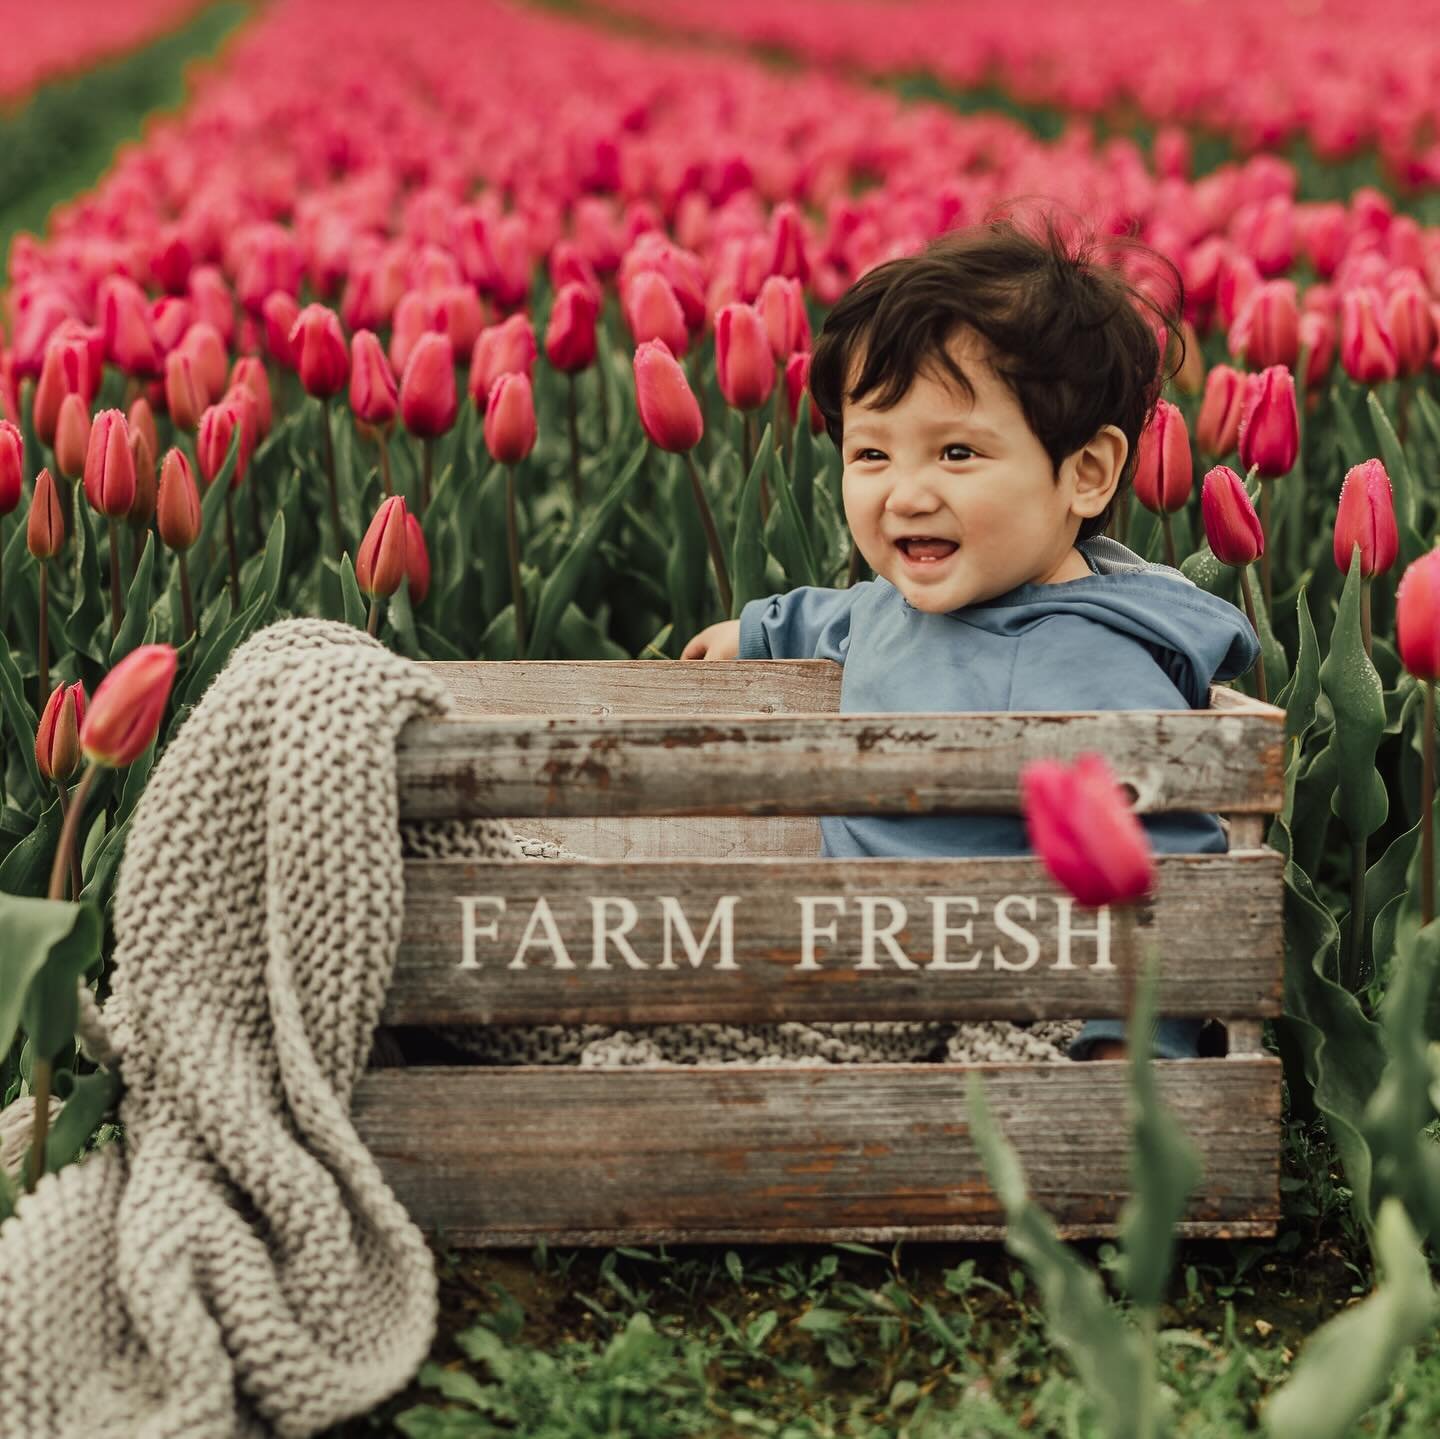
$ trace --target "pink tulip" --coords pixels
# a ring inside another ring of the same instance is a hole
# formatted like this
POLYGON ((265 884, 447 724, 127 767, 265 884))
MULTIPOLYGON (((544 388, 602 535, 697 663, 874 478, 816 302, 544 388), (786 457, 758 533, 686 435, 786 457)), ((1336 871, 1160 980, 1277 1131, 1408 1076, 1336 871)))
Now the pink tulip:
POLYGON ((165 361, 165 386, 166 408, 176 429, 186 431, 194 430, 210 400, 207 386, 200 375, 195 357, 181 347, 167 355, 165 361))
POLYGON ((1291 281, 1276 280, 1260 284, 1250 293, 1230 330, 1229 347, 1232 354, 1259 368, 1278 365, 1293 368, 1299 351, 1299 309, 1295 286, 1291 281))
POLYGON ((451 343, 446 336, 432 332, 422 336, 412 352, 400 386, 400 406, 403 423, 410 433, 423 438, 432 439, 447 432, 454 424, 459 410, 451 343))
POLYGON ((1143 898, 1154 887, 1155 871, 1149 839, 1102 756, 1082 753, 1071 766, 1052 760, 1033 761, 1021 773, 1022 802, 1030 843, 1049 874, 1081 904, 1091 907, 1132 903, 1143 898))
POLYGON ((311 304, 301 310, 288 337, 296 356, 296 368, 302 385, 308 394, 323 399, 342 393, 350 374, 350 360, 339 318, 333 310, 321 304, 311 304))
POLYGON ((1289 473, 1298 457, 1299 441, 1298 415, 1293 377, 1288 369, 1277 365, 1247 378, 1238 439, 1239 456, 1245 469, 1256 468, 1262 478, 1278 478, 1289 473))
POLYGON ((1367 578, 1388 570, 1398 555, 1399 543, 1391 482, 1381 460, 1372 459, 1350 468, 1342 484, 1334 533, 1334 556, 1337 568, 1348 574, 1354 547, 1359 546, 1362 576, 1367 578))
POLYGON ((360 591, 374 598, 386 598, 393 594, 407 578, 407 509, 403 497, 397 495, 384 500, 374 515, 356 555, 354 568, 356 581, 360 591))
POLYGON ((554 369, 567 373, 574 373, 586 369, 595 361, 597 350, 597 325, 599 306, 597 292, 581 282, 573 281, 564 285, 557 294, 548 321, 544 342, 547 361, 554 369))
POLYGON ((1156 513, 1178 511, 1187 504, 1193 485, 1193 472, 1189 436, 1183 415, 1177 407, 1161 398, 1150 422, 1142 432, 1133 483, 1136 497, 1142 505, 1156 513))
POLYGON ((647 270, 639 273, 631 279, 625 293, 623 306, 627 325, 637 345, 652 340, 662 340, 677 357, 683 355, 688 345, 688 332, 680 302, 668 281, 656 271, 647 270))
POLYGON ((1341 300, 1340 354, 1342 366, 1351 378, 1362 384, 1372 384, 1396 378, 1400 368, 1396 346, 1381 316, 1381 297, 1377 291, 1366 287, 1345 292, 1341 300))
POLYGON ((125 415, 117 409, 102 410, 95 418, 90 431, 83 476, 86 497, 95 510, 112 518, 125 518, 135 498, 136 474, 125 415))
POLYGON ((1334 319, 1327 311, 1316 309, 1303 312, 1299 324, 1299 337, 1302 348, 1310 352, 1303 387, 1308 391, 1320 387, 1328 377, 1334 361, 1336 346, 1336 329, 1334 319))
POLYGON ((8 420, 0 420, 0 515, 8 514, 18 507, 22 493, 24 474, 23 452, 24 448, 22 433, 15 424, 8 420))
POLYGON ((355 332, 352 344, 352 365, 349 390, 350 405, 357 419, 378 429, 383 429, 391 423, 399 411, 399 389, 392 370, 378 337, 367 328, 355 332))
POLYGON ((176 650, 168 644, 144 644, 132 651, 101 681, 88 708, 80 732, 81 749, 87 758, 99 765, 116 768, 127 766, 139 757, 156 738, 173 683, 178 661, 176 650))
POLYGON ((422 604, 428 594, 431 580, 431 566, 423 531, 418 519, 407 511, 406 516, 406 567, 409 600, 413 608, 422 604))
POLYGON ((161 354, 151 321, 149 305, 142 290, 134 281, 115 274, 107 279, 101 289, 100 305, 106 357, 123 371, 131 376, 148 377, 160 374, 161 354))
POLYGON ((1231 453, 1236 446, 1244 403, 1245 375, 1224 364, 1214 366, 1206 377, 1204 395, 1196 426, 1195 440, 1202 453, 1216 458, 1231 453))
POLYGON ((1396 636, 1399 655, 1406 670, 1418 679, 1429 681, 1440 679, 1440 549, 1435 549, 1412 562, 1401 577, 1396 596, 1396 636))
POLYGON ((773 274, 762 285, 755 307, 761 315, 776 364, 783 364, 796 352, 809 350, 811 337, 808 316, 805 308, 803 288, 797 280, 773 274))
POLYGON ((673 453, 686 453, 697 444, 703 433, 703 419, 698 402, 678 361, 661 341, 650 341, 636 348, 633 367, 638 409, 643 427, 651 442, 661 449, 673 453))
POLYGON ((1399 285, 1389 293, 1385 301, 1385 327, 1395 347, 1397 373, 1401 376, 1414 376, 1424 370, 1437 339, 1435 326, 1430 313, 1427 293, 1419 281, 1399 285))
POLYGON ((36 435, 42 444, 53 447, 61 402, 67 394, 80 394, 87 405, 94 391, 90 384, 88 346, 79 339, 61 339, 53 338, 46 349, 40 377, 33 400, 33 421, 36 435))
POLYGON ((244 386, 255 400, 259 435, 262 439, 271 431, 273 420, 272 399, 269 379, 262 361, 256 355, 243 355, 235 361, 230 374, 227 388, 232 389, 237 385, 244 386))
POLYGON ((518 373, 530 377, 537 354, 534 331, 527 316, 516 314, 500 324, 487 327, 478 337, 472 351, 468 390, 473 403, 479 408, 486 407, 491 389, 504 373, 518 373))
POLYGON ((69 394, 62 400, 57 421, 54 449, 57 466, 63 476, 73 480, 81 477, 85 469, 92 423, 88 408, 82 396, 78 394, 69 394))
POLYGON ((1206 474, 1202 483, 1201 510, 1207 541, 1213 553, 1223 564, 1244 568, 1264 553, 1264 536, 1260 521, 1238 475, 1227 466, 1217 466, 1206 474))
POLYGON ((83 684, 76 682, 67 686, 63 683, 56 686, 48 699, 37 728, 34 749, 38 770, 43 777, 58 783, 68 781, 79 766, 81 759, 79 734, 85 718, 86 704, 83 684))
POLYGON ((748 305, 733 302, 720 310, 716 324, 717 379, 723 396, 732 409, 753 410, 761 407, 769 400, 775 381, 775 365, 764 323, 758 311, 748 305))
POLYGON ((264 326, 266 348, 278 364, 288 369, 295 369, 298 361, 297 349, 290 339, 299 315, 299 306, 293 296, 283 291, 275 291, 266 298, 261 307, 261 314, 264 326))
POLYGON ((27 547, 36 560, 48 560, 58 554, 64 546, 66 535, 63 511, 54 481, 48 468, 42 468, 36 477, 27 523, 27 547))
POLYGON ((516 465, 530 454, 536 442, 537 430, 530 379, 527 374, 510 372, 499 376, 489 394, 483 426, 484 439, 488 451, 498 463, 516 465))
POLYGON ((157 497, 156 520, 161 540, 170 549, 178 552, 188 550, 199 537, 201 525, 201 510, 198 492, 190 464, 184 452, 176 447, 167 452, 162 463, 157 497))

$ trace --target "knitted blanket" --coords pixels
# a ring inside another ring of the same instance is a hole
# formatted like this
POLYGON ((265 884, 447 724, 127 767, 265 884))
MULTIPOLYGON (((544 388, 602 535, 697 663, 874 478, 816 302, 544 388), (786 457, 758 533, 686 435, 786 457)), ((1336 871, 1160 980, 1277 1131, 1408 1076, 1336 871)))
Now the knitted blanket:
MULTIPOLYGON (((409 718, 446 712, 451 702, 439 681, 352 627, 319 620, 285 620, 255 635, 238 651, 169 744, 138 803, 117 880, 112 990, 102 1012, 82 985, 82 1043, 92 1059, 123 1074, 122 1138, 42 1181, 0 1228, 0 1428, 6 1439, 77 1439, 101 1432, 136 1439, 235 1439, 309 1435, 378 1404, 406 1384, 430 1349, 437 1315, 434 1258, 349 1122, 350 1095, 370 1052, 400 937, 404 854, 500 858, 547 854, 495 822, 399 826, 394 741, 409 718)), ((662 1027, 640 1033, 590 1025, 447 1031, 462 1048, 489 1062, 650 1063, 683 1062, 794 1063, 927 1058, 1054 1058, 1074 1026, 860 1024, 662 1027)), ((0 1152, 17 1156, 31 1110, 25 1100, 0 1113, 10 1133, 0 1152)))

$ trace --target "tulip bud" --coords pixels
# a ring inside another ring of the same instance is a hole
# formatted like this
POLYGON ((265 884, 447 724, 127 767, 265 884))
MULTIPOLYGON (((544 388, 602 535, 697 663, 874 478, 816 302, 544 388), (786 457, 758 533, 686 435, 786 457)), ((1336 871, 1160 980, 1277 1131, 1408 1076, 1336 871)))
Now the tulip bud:
MULTIPOLYGON (((560 288, 551 311, 544 341, 547 360, 553 368, 565 373, 574 373, 585 369, 595 361, 597 350, 597 324, 599 305, 597 292, 581 282, 573 281, 560 288)), ((585 263, 582 257, 576 256, 580 263, 585 263)))
POLYGON ((1336 333, 1335 322, 1329 313, 1319 309, 1306 311, 1300 316, 1299 333, 1301 347, 1310 353, 1303 384, 1307 392, 1324 384, 1333 364, 1336 346, 1336 333))
POLYGON ((761 317, 769 342, 772 355, 777 364, 784 364, 795 352, 808 350, 811 336, 802 287, 798 280, 773 273, 761 287, 755 307, 761 317))
POLYGON ((183 451, 172 447, 165 456, 161 469, 156 508, 156 518, 161 540, 169 548, 178 552, 188 550, 198 539, 201 527, 201 507, 197 488, 189 461, 183 451))
POLYGON ((506 373, 498 378, 490 392, 483 424, 484 438, 488 451, 497 462, 513 465, 526 458, 536 444, 537 432, 531 385, 527 374, 506 373))
POLYGON ((166 407, 176 429, 193 432, 210 400, 208 389, 199 372, 195 358, 182 347, 167 355, 165 361, 165 385, 166 407))
MULTIPOLYGON (((770 252, 766 274, 796 278, 802 284, 808 279, 810 270, 801 215, 796 205, 788 200, 775 207, 771 219, 770 252)), ((748 408, 735 404, 734 408, 748 408)))
POLYGON ((428 595, 431 579, 431 569, 427 546, 419 520, 407 510, 406 517, 406 568, 409 597, 412 607, 418 607, 428 595))
POLYGON ((1207 472, 1202 484, 1201 509, 1207 540, 1213 553, 1224 564, 1241 568, 1254 562, 1264 552, 1264 535, 1259 519, 1239 476, 1230 467, 1218 466, 1207 472))
POLYGON ((677 356, 683 355, 688 345, 689 336, 682 308, 673 288, 664 276, 653 270, 645 270, 633 275, 622 298, 626 322, 637 344, 654 339, 662 340, 677 356))
POLYGON ((243 413, 236 404, 222 402, 207 408, 201 417, 196 446, 201 474, 207 486, 213 482, 223 466, 237 428, 241 434, 235 470, 230 482, 232 490, 238 488, 248 467, 249 449, 247 445, 243 413))
POLYGON ((1288 281, 1278 280, 1260 284, 1249 294, 1230 329, 1228 342, 1231 353, 1258 368, 1273 366, 1293 367, 1299 351, 1299 308, 1295 285, 1288 281))
POLYGON ((374 515, 358 550, 354 567, 357 584, 360 590, 373 598, 386 598, 393 594, 407 578, 408 545, 407 510, 403 497, 397 495, 384 500, 374 515))
POLYGON ((1345 291, 1341 299, 1341 322, 1340 349, 1342 366, 1351 378, 1362 384, 1372 384, 1396 378, 1400 370, 1395 343, 1380 315, 1381 298, 1378 292, 1367 286, 1345 291))
POLYGON ((1383 465, 1377 458, 1350 468, 1342 484, 1334 533, 1334 558, 1341 573, 1348 573, 1354 546, 1359 545, 1362 577, 1368 577, 1387 571, 1398 556, 1399 543, 1391 482, 1383 465))
POLYGON ((663 342, 653 341, 637 347, 633 364, 637 404, 642 425, 651 442, 661 449, 674 453, 685 453, 697 444, 704 430, 702 413, 682 368, 663 342))
POLYGON ((273 420, 272 400, 269 380, 263 362, 255 355, 243 355, 235 361, 230 374, 228 389, 242 386, 249 391, 255 402, 255 415, 257 427, 257 438, 264 438, 271 431, 273 420))
POLYGON ((27 548, 36 559, 43 561, 53 558, 64 546, 66 535, 63 510, 53 478, 48 468, 42 468, 37 474, 27 522, 27 548))
POLYGON ((1423 371, 1436 342, 1436 331, 1430 312, 1427 292, 1417 281, 1398 285, 1387 297, 1385 303, 1385 326, 1395 346, 1397 371, 1400 376, 1413 376, 1423 371))
POLYGON ((1035 761, 1021 772, 1022 801, 1030 844, 1050 875, 1082 905, 1093 907, 1134 902, 1144 897, 1154 884, 1154 862, 1148 837, 1102 756, 1082 753, 1071 766, 1052 760, 1035 761))
POLYGON ((1246 469, 1256 468, 1263 479, 1278 478, 1288 473, 1295 464, 1299 447, 1299 429, 1293 377, 1287 368, 1277 365, 1247 377, 1238 440, 1239 458, 1246 469))
POLYGON ((155 739, 171 691, 178 659, 175 649, 167 644, 143 644, 131 652, 101 681, 80 726, 80 749, 94 763, 108 767, 125 767, 139 757, 155 739))
POLYGON ((1193 487, 1193 471, 1189 435, 1182 412, 1168 401, 1160 398, 1150 421, 1141 434, 1133 483, 1136 497, 1142 505, 1154 512, 1174 512, 1184 508, 1193 487))
POLYGON ((167 354, 177 348, 196 319, 194 308, 189 300, 173 296, 166 296, 155 302, 152 308, 152 324, 162 353, 167 354))
POLYGON ((77 339, 64 340, 53 337, 46 349, 40 378, 34 395, 32 417, 36 435, 42 444, 53 448, 60 406, 66 394, 78 393, 88 398, 88 352, 85 343, 77 339))
POLYGON ((726 402, 733 408, 744 410, 758 409, 769 400, 775 380, 775 366, 764 324, 758 312, 748 304, 732 303, 721 308, 716 323, 717 380, 726 402))
POLYGON ((135 499, 136 479, 133 458, 129 444, 128 426, 124 414, 116 408, 99 412, 91 426, 83 472, 84 489, 90 504, 98 512, 113 518, 124 518, 135 499))
POLYGON ((1440 679, 1440 548, 1419 557, 1407 567, 1399 583, 1396 596, 1396 636, 1399 655, 1406 670, 1418 679, 1429 681, 1440 679))
POLYGON ((1227 365, 1215 365, 1206 378, 1204 397, 1197 420, 1195 439, 1201 453, 1218 458, 1235 450, 1244 403, 1245 376, 1227 365))
POLYGON ((1199 338, 1194 327, 1187 318, 1181 321, 1181 338, 1182 354, 1179 367, 1175 373, 1173 381, 1176 389, 1182 394, 1193 395, 1201 393, 1206 379, 1203 354, 1199 338))
POLYGON ((35 755, 38 769, 43 777, 58 783, 68 781, 80 764, 81 754, 79 734, 86 714, 85 694, 82 683, 76 682, 68 686, 62 683, 55 687, 48 699, 38 725, 35 740, 35 755))
POLYGON ((294 297, 287 292, 276 290, 262 302, 261 315, 264 326, 266 347, 278 364, 293 370, 297 364, 297 350, 290 337, 299 316, 299 306, 294 297))
MULTIPOLYGON (((785 365, 785 381, 791 426, 797 425, 802 395, 808 392, 811 353, 806 350, 793 353, 785 365)), ((824 429, 824 419, 811 396, 808 409, 808 420, 812 434, 818 434, 824 429)))
POLYGON ((153 327, 149 305, 143 292, 134 281, 119 275, 112 275, 100 287, 100 307, 106 357, 127 374, 138 377, 149 377, 160 374, 161 352, 153 327))
POLYGON ((71 393, 62 400, 57 423, 54 449, 57 465, 62 475, 71 480, 82 477, 85 468, 92 423, 89 413, 82 396, 71 393))
POLYGON ((522 373, 530 377, 537 354, 534 331, 527 317, 518 313, 500 324, 487 327, 477 338, 472 353, 468 385, 470 397, 477 408, 486 407, 491 389, 503 373, 522 373))
POLYGON ((20 502, 23 485, 23 438, 17 426, 8 420, 0 420, 0 515, 8 514, 16 508, 20 502))
POLYGON ((432 332, 423 335, 415 346, 406 365, 400 389, 400 406, 403 423, 410 433, 422 438, 434 438, 444 434, 454 425, 459 410, 451 342, 446 336, 432 332))
POLYGON ((135 474, 135 494, 126 516, 127 522, 140 527, 148 527, 155 514, 157 485, 156 470, 156 459, 146 435, 142 429, 129 428, 129 443, 135 474))
POLYGON ((392 422, 399 410, 399 393, 394 375, 379 339, 372 331, 363 329, 356 332, 352 345, 352 367, 350 383, 350 405, 357 419, 378 429, 384 429, 392 422))
POLYGON ((196 321, 187 332, 178 349, 191 357, 205 390, 207 402, 213 402, 222 395, 226 387, 229 364, 227 352, 218 332, 213 326, 203 321, 196 321))
POLYGON ((334 311, 321 304, 311 304, 301 309, 288 338, 296 356, 296 366, 302 386, 308 394, 320 398, 327 398, 343 391, 350 373, 350 360, 339 319, 334 311))

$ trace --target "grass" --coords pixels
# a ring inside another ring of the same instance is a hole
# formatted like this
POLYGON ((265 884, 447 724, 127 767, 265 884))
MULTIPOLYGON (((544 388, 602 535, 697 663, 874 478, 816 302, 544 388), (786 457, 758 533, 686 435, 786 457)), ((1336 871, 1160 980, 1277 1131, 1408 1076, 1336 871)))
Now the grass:
MULTIPOLYGON (((443 1315, 429 1360, 408 1388, 371 1414, 332 1429, 326 1439, 399 1434, 411 1439, 470 1439, 506 1435, 553 1439, 760 1435, 794 1439, 1050 1434, 1099 1439, 1088 1401, 1065 1359, 1051 1347, 1032 1286, 999 1247, 944 1244, 631 1248, 551 1251, 541 1244, 532 1251, 437 1251, 443 1315)), ((1171 1392, 1176 1435, 1225 1436, 1257 1431, 1259 1407, 1318 1324, 1371 1290, 1365 1242, 1349 1217, 1348 1198, 1320 1132, 1291 1124, 1285 1138, 1286 1219, 1275 1241, 1183 1245, 1161 1322, 1161 1377, 1171 1392)), ((1403 1363, 1360 1433, 1429 1436, 1440 1423, 1440 1346, 1428 1345, 1403 1363)), ((1083 1246, 1104 1271, 1114 1260, 1110 1245, 1083 1246)))

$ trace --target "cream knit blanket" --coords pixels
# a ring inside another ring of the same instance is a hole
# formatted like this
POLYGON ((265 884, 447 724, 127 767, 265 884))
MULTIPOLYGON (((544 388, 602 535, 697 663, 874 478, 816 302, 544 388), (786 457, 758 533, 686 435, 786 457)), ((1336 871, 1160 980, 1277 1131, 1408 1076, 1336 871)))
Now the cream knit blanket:
MULTIPOLYGON (((378 1404, 409 1381, 431 1346, 438 1309, 433 1255, 351 1127, 349 1099, 370 1052, 399 940, 403 900, 402 853, 498 858, 546 854, 497 823, 398 825, 394 741, 408 719, 450 708, 441 682, 353 628, 321 620, 285 620, 255 635, 238 651, 166 748, 136 810, 116 886, 113 989, 102 1013, 82 986, 82 1039, 92 1059, 121 1069, 123 1139, 42 1180, 0 1229, 0 1433, 7 1439, 217 1439, 309 1435, 378 1404)), ((647 1063, 679 1062, 820 1063, 851 1060, 1054 1057, 1073 1026, 786 1025, 665 1027, 636 1034, 602 1026, 532 1026, 510 1031, 447 1031, 463 1048, 492 1062, 647 1063)), ((29 1100, 6 1109, 12 1155, 28 1127, 29 1100)))

